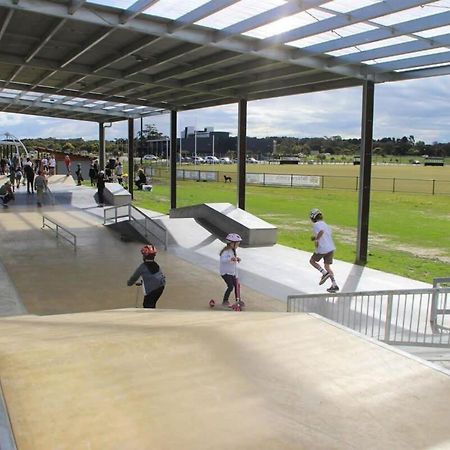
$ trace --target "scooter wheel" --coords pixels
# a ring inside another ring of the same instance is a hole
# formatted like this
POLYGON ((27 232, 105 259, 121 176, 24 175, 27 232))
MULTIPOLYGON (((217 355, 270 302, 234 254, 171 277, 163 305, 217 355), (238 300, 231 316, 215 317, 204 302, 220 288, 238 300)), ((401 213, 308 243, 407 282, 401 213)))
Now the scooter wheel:
POLYGON ((215 302, 212 298, 209 302, 209 306, 210 308, 214 308, 215 306, 215 302))

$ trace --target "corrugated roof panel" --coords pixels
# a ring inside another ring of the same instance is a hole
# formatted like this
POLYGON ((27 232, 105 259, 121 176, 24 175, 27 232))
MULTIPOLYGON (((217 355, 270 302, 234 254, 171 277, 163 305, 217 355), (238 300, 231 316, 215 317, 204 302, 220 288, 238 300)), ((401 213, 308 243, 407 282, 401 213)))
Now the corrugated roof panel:
POLYGON ((374 22, 381 25, 388 26, 395 25, 400 23, 417 19, 430 16, 444 12, 443 7, 437 7, 433 2, 433 4, 412 8, 402 11, 391 14, 386 15, 372 20, 374 22))
POLYGON ((409 36, 398 36, 398 37, 387 39, 377 41, 366 44, 362 44, 358 45, 358 49, 362 51, 370 50, 372 49, 386 47, 391 45, 400 44, 406 42, 414 41, 415 39, 413 37, 409 36))
POLYGON ((274 8, 285 4, 285 0, 268 0, 264 1, 258 0, 241 0, 241 1, 226 8, 212 15, 197 22, 198 25, 200 25, 216 29, 222 29, 234 24, 250 18, 274 8))
MULTIPOLYGON (((422 51, 404 54, 392 56, 384 58, 377 58, 376 61, 377 64, 393 61, 400 61, 398 60, 413 58, 423 56, 448 52, 448 48, 443 48, 438 48, 422 51)), ((366 64, 373 64, 373 61, 367 61, 366 64)))
POLYGON ((288 31, 302 27, 310 24, 315 23, 333 16, 334 15, 315 9, 312 9, 284 18, 263 26, 243 34, 253 37, 262 39, 288 31))
POLYGON ((378 3, 380 3, 384 0, 358 0, 356 3, 355 0, 335 0, 329 2, 324 5, 327 9, 330 9, 341 13, 345 13, 368 6, 378 3))
POLYGON ((368 24, 359 23, 323 33, 320 33, 313 36, 297 40, 289 43, 290 45, 301 48, 308 47, 308 46, 322 43, 348 36, 372 30, 377 28, 368 24))
POLYGON ((450 33, 450 25, 446 26, 431 29, 420 32, 413 33, 416 35, 425 38, 435 37, 436 36, 448 34, 450 33))
POLYGON ((179 18, 193 10, 207 3, 207 0, 165 0, 155 3, 143 13, 158 16, 174 20, 179 18))

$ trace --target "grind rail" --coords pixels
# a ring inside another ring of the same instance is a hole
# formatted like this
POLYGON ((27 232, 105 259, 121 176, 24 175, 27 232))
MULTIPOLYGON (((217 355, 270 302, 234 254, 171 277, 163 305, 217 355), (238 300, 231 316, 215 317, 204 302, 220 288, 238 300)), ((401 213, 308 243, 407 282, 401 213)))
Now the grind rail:
POLYGON ((134 229, 143 236, 147 241, 153 241, 155 237, 163 246, 165 250, 167 250, 168 242, 168 237, 167 230, 153 219, 131 204, 126 205, 109 207, 104 209, 104 226, 113 223, 117 223, 123 220, 127 220, 134 229))
MULTIPOLYGON (((356 331, 389 344, 398 345, 415 345, 439 347, 450 347, 450 287, 436 287, 425 289, 376 291, 322 294, 289 295, 287 301, 287 311, 315 313, 356 331)), ((447 279, 450 283, 450 278, 440 279, 442 284, 447 279)))
POLYGON ((63 226, 53 219, 43 215, 42 218, 42 225, 41 229, 48 228, 55 232, 55 235, 58 240, 60 238, 65 240, 70 243, 73 247, 75 252, 77 249, 77 239, 76 235, 63 226))

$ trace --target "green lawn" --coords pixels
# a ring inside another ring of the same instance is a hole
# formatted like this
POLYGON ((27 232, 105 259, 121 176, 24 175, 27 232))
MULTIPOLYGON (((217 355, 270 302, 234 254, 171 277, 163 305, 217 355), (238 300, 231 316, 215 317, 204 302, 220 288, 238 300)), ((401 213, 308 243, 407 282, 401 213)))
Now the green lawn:
MULTIPOLYGON (((374 268, 430 283, 435 276, 450 276, 450 196, 444 195, 437 196, 383 192, 373 192, 371 197, 369 252, 368 267, 374 268)), ((277 226, 279 230, 278 243, 307 251, 313 250, 310 239, 311 225, 307 215, 312 207, 319 207, 324 213, 325 221, 332 226, 337 247, 336 258, 354 263, 355 257, 358 193, 353 191, 246 186, 246 210, 277 226)), ((228 202, 236 205, 236 185, 212 182, 177 181, 177 207, 206 202, 228 202)), ((169 188, 166 179, 154 180, 153 192, 135 192, 135 205, 167 214, 169 207, 169 188)))

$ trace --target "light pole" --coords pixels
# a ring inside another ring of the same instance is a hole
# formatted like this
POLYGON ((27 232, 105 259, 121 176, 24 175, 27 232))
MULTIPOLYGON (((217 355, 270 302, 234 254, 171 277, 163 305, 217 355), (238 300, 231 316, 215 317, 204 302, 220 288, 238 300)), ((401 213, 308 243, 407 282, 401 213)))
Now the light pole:
POLYGON ((197 132, 198 131, 194 130, 194 165, 198 164, 197 163, 197 132))

